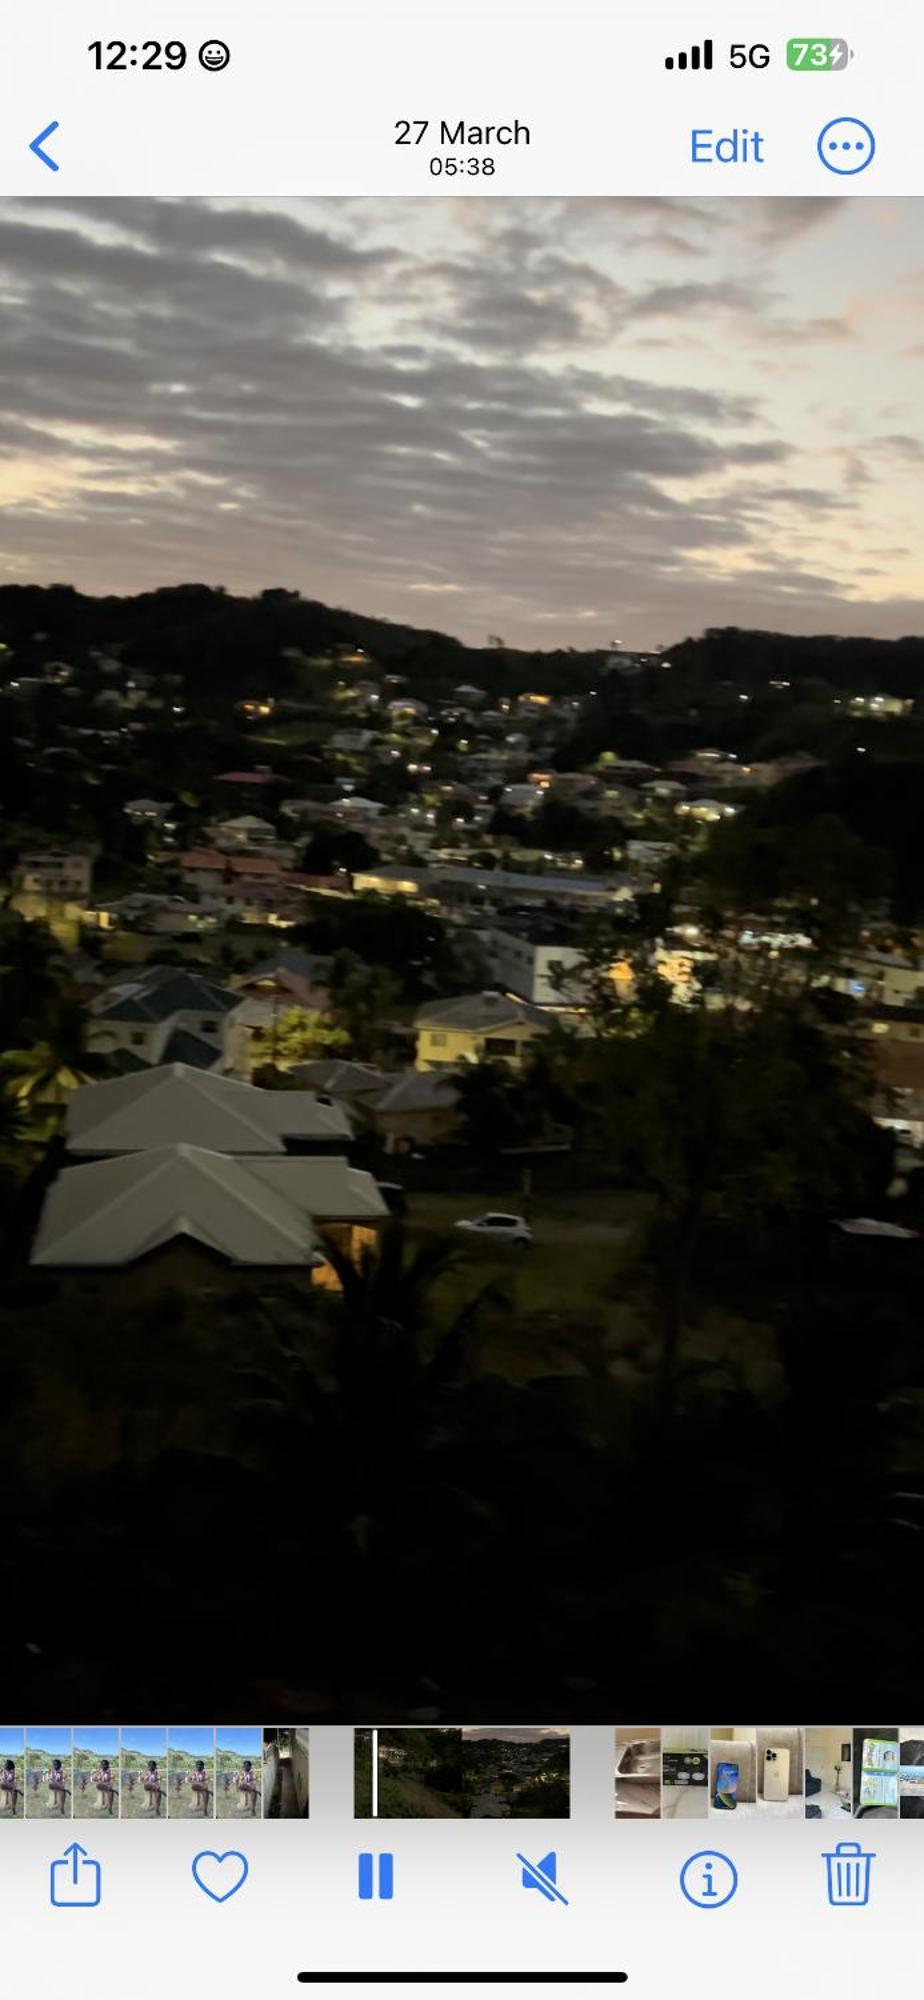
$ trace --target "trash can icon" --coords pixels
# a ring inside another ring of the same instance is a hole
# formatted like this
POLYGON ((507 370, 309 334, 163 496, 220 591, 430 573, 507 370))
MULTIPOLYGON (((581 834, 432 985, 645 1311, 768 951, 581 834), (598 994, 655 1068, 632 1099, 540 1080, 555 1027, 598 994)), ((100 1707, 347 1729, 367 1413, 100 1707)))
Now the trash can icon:
POLYGON ((827 1869, 828 1903, 835 1907, 861 1907, 869 1903, 871 1862, 875 1857, 875 1852, 864 1852, 859 1842, 842 1841, 836 1844, 834 1851, 824 1853, 827 1869))

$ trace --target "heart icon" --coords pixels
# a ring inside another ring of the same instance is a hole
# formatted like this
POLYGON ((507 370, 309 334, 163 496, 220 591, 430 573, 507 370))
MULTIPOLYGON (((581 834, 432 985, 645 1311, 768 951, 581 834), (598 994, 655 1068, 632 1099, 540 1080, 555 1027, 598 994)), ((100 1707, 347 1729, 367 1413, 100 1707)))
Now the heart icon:
POLYGON ((243 1885, 249 1872, 249 1864, 244 1854, 237 1850, 230 1850, 220 1854, 212 1850, 203 1850, 195 1856, 192 1863, 192 1873, 197 1886, 214 1901, 222 1903, 231 1898, 243 1885))

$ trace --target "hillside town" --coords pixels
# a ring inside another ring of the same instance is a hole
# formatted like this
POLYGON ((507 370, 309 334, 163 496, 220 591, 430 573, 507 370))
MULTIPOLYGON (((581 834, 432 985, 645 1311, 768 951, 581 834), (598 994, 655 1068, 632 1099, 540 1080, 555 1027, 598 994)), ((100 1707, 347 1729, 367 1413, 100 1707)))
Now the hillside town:
MULTIPOLYGON (((513 1406, 524 1468, 580 1457, 580 1506, 601 1518, 589 1408, 629 1480, 635 1463, 624 1414, 708 1472, 709 1430, 736 1409, 740 1449, 838 1396, 837 1467, 847 1446, 852 1311, 890 1297, 880 1363, 906 1399, 874 1453, 876 1495, 914 1488, 918 1359, 901 1301, 919 1287, 924 1125, 924 898, 919 869, 924 718, 924 642, 815 639, 719 629, 662 649, 525 653, 496 638, 482 649, 267 591, 254 601, 198 586, 98 601, 60 587, 1 589, 0 1169, 4 1190, 3 1320, 20 1402, 4 1464, 33 1561, 36 1501, 86 1509, 88 1572, 103 1555, 105 1492, 142 1511, 170 1468, 181 1513, 219 1455, 224 1469, 207 1507, 255 1482, 292 1562, 292 1479, 310 1438, 319 1571, 349 1544, 359 1572, 402 1530, 401 1453, 446 1504, 476 1427, 487 1485, 459 1502, 473 1552, 500 1585, 519 1503, 487 1494, 513 1406), (822 1287, 829 1330, 810 1370, 793 1327, 796 1272, 822 1287)), ((698 1617, 676 1578, 669 1592, 680 1655, 695 1651, 698 1617)), ((735 1624, 735 1562, 720 1561, 726 1618, 735 1624)), ((378 1586, 414 1594, 426 1537, 406 1574, 378 1586)))
POLYGON ((354 1808, 358 1818, 568 1818, 570 1810, 570 1732, 564 1728, 436 1728, 417 1727, 408 1729, 356 1730, 354 1738, 354 1808))

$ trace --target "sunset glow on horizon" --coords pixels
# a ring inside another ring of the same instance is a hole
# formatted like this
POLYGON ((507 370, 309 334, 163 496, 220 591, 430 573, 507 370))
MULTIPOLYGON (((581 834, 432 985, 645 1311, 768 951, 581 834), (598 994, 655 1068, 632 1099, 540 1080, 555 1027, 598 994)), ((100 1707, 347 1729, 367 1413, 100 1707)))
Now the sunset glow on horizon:
POLYGON ((924 561, 917 532, 924 458, 920 387, 924 293, 924 204, 913 200, 502 200, 108 201, 67 198, 5 202, 0 209, 0 283, 3 287, 0 488, 0 582, 69 582, 88 592, 122 594, 192 580, 247 594, 277 584, 367 614, 444 628, 475 644, 494 632, 521 646, 658 646, 713 624, 896 637, 924 629, 924 561))

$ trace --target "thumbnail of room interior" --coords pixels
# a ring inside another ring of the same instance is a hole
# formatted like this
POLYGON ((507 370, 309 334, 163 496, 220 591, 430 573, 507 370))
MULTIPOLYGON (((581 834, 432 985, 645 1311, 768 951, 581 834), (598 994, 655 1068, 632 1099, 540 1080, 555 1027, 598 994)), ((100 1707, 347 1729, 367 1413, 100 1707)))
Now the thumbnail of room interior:
POLYGON ((820 1725, 807 1727, 805 1733, 805 1817, 815 1819, 822 1818, 839 1819, 852 1814, 852 1729, 850 1725, 820 1725))

